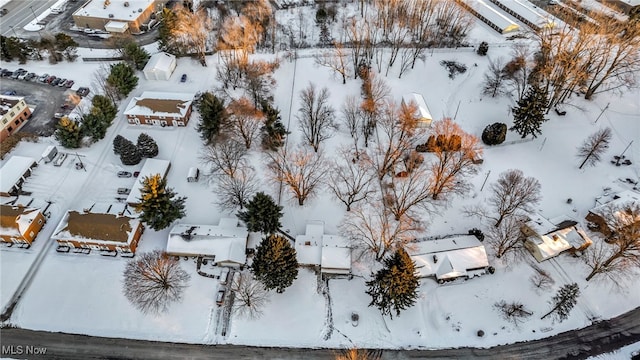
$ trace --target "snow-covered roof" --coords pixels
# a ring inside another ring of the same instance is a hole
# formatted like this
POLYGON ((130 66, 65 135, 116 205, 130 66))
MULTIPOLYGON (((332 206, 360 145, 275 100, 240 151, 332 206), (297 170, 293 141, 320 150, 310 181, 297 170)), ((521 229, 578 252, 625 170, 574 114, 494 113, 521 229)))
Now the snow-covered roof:
POLYGON ((169 234, 166 250, 166 252, 173 255, 188 256, 200 256, 215 257, 214 262, 226 261, 244 264, 246 260, 246 247, 248 232, 246 228, 238 226, 238 220, 234 218, 222 218, 218 225, 201 225, 179 224, 173 227, 169 234))
POLYGON ((105 30, 111 32, 120 33, 124 33, 128 28, 128 24, 127 22, 115 21, 109 21, 105 26, 105 30))
POLYGON ((409 104, 414 103, 421 118, 421 119, 425 119, 432 120, 432 116, 427 106, 423 96, 417 93, 411 93, 403 95, 402 99, 404 103, 408 106, 409 104))
POLYGON ((145 67, 144 66, 143 72, 150 71, 171 71, 174 63, 177 61, 175 55, 164 52, 160 52, 151 56, 145 67))
POLYGON ((141 224, 139 219, 112 213, 84 212, 68 210, 52 234, 52 238, 58 241, 76 241, 119 245, 131 243, 135 234, 135 231, 141 224))
POLYGON ((90 0, 72 14, 75 16, 81 16, 102 18, 115 20, 130 21, 134 21, 149 7, 155 6, 155 1, 151 0, 136 0, 118 1, 114 0, 110 2, 109 1, 95 0, 90 0), (128 5, 124 6, 126 2, 128 5))
POLYGON ((36 161, 34 158, 21 156, 12 156, 0 169, 0 193, 10 193, 23 175, 31 168, 36 165, 36 161))
POLYGON ((529 228, 539 235, 544 235, 549 233, 557 229, 556 224, 547 219, 540 214, 536 213, 536 214, 531 215, 530 220, 525 223, 529 228))
POLYGON ((4 115, 5 114, 17 104, 22 100, 25 98, 21 96, 19 96, 0 95, 0 115, 4 115))
POLYGON ((126 201, 129 204, 138 204, 141 197, 142 182, 145 177, 149 177, 154 175, 159 174, 164 178, 169 170, 170 164, 170 160, 165 160, 149 158, 144 161, 145 162, 129 194, 126 201))
POLYGON ((606 218, 608 213, 610 213, 610 209, 617 209, 627 204, 640 204, 640 193, 633 190, 627 190, 622 192, 621 192, 614 195, 611 200, 603 204, 593 208, 588 211, 594 214, 606 218))
POLYGON ((351 269, 351 251, 347 239, 341 236, 324 234, 324 225, 317 223, 308 223, 306 226, 306 233, 296 236, 295 247, 298 263, 302 265, 309 265, 320 266, 322 272, 329 273, 343 273, 348 274, 351 269))
POLYGON ((573 222, 562 221, 572 225, 568 226, 560 226, 553 224, 563 217, 559 217, 554 221, 548 220, 539 214, 535 214, 531 219, 523 224, 535 233, 529 235, 526 240, 527 246, 533 253, 534 257, 540 262, 556 256, 565 251, 572 249, 579 249, 585 245, 589 246, 592 242, 584 230, 578 225, 573 222))
POLYGON ((145 91, 140 96, 132 98, 124 113, 125 115, 138 116, 154 116, 177 117, 184 117, 190 107, 194 97, 194 93, 175 93, 161 92, 145 91))
POLYGON ((443 279, 449 279, 467 275, 467 271, 475 269, 480 269, 489 266, 485 248, 475 236, 471 235, 460 236, 435 240, 430 240, 417 243, 412 243, 408 250, 409 254, 416 265, 416 269, 419 277, 424 277, 435 276, 438 280, 443 279))
POLYGON ((0 207, 0 235, 22 236, 26 233, 30 224, 40 212, 38 209, 21 206, 15 206, 2 204, 0 207))

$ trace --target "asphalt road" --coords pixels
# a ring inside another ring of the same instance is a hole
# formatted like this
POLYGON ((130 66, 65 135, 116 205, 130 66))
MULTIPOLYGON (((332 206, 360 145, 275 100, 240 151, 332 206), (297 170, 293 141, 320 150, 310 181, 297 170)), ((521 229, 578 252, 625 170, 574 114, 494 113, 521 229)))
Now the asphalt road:
MULTIPOLYGON (((224 345, 201 345, 144 341, 47 332, 10 328, 0 329, 0 341, 2 345, 2 355, 20 359, 59 359, 72 360, 113 359, 142 360, 167 359, 189 359, 193 360, 216 359, 310 359, 333 359, 338 350, 324 349, 271 348, 224 345), (27 349, 37 353, 27 354, 27 349)), ((484 349, 468 348, 429 350, 382 351, 382 358, 392 360, 423 359, 516 359, 520 360, 533 359, 581 359, 618 349, 629 344, 640 342, 640 307, 608 321, 603 321, 582 329, 570 331, 547 338, 484 349)))

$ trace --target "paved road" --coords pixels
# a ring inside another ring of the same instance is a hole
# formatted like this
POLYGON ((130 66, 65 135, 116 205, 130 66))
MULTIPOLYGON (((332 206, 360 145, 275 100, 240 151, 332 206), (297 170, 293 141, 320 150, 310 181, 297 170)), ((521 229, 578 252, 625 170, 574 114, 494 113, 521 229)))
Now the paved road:
MULTIPOLYGON (((306 349, 268 348, 222 345, 215 346, 156 342, 125 339, 107 338, 7 328, 0 330, 0 338, 2 345, 2 355, 12 357, 23 359, 63 359, 67 360, 116 359, 142 360, 165 359, 189 359, 193 360, 216 359, 333 359, 337 350, 325 349, 306 349), (38 354, 26 354, 29 345, 40 349, 38 354)), ((423 359, 497 359, 584 359, 590 356, 612 351, 633 343, 640 342, 640 307, 611 320, 600 322, 583 329, 566 332, 544 339, 501 346, 488 349, 463 348, 457 349, 428 350, 382 351, 382 358, 392 360, 423 359)))

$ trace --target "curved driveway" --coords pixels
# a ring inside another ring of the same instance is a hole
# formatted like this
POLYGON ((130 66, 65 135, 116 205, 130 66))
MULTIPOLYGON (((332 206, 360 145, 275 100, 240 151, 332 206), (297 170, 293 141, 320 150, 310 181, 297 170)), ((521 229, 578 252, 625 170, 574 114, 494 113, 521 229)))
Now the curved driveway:
MULTIPOLYGON (((12 357, 11 351, 14 351, 13 357, 24 359, 64 359, 68 360, 115 359, 145 360, 162 359, 189 359, 193 360, 216 359, 333 359, 337 350, 325 349, 272 348, 226 345, 201 345, 158 342, 111 338, 107 338, 37 331, 22 329, 7 328, 0 330, 0 341, 2 345, 2 356, 12 357), (28 346, 40 348, 39 354, 25 354, 28 346)), ((626 345, 640 341, 640 307, 618 317, 597 323, 588 327, 563 333, 544 339, 495 347, 488 349, 465 348, 428 350, 382 350, 382 358, 402 360, 409 359, 558 359, 581 359, 618 349, 626 345)))

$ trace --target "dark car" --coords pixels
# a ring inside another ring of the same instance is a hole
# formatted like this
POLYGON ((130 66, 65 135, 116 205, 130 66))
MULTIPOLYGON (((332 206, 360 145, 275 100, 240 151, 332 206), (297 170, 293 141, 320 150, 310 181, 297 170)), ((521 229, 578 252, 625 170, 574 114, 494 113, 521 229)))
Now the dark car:
POLYGON ((45 81, 45 83, 50 84, 55 80, 57 79, 57 77, 52 75, 53 76, 49 76, 45 81))
POLYGON ((183 74, 181 77, 181 80, 179 80, 183 83, 186 82, 187 78, 187 74, 183 74))
POLYGON ((11 78, 15 79, 19 79, 17 78, 21 75, 28 72, 26 70, 21 68, 22 69, 19 69, 15 70, 11 76, 11 78))
POLYGON ((84 96, 88 95, 90 91, 89 88, 83 87, 81 87, 76 91, 77 95, 81 96, 85 97, 84 96))
POLYGON ((1 10, 0 11, 0 16, 4 16, 4 15, 8 14, 9 10, 8 12, 8 9, 4 8, 1 10))
POLYGON ((38 76, 36 74, 32 72, 33 73, 30 73, 25 76, 24 80, 29 81, 30 81, 38 76))
POLYGON ((132 176, 133 175, 129 172, 125 171, 119 171, 117 174, 118 177, 123 178, 128 178, 132 176))
POLYGON ((64 86, 67 81, 67 79, 62 79, 57 85, 57 86, 62 87, 64 86))
POLYGON ((13 73, 13 72, 7 69, 3 69, 1 73, 0 74, 3 77, 8 77, 12 75, 13 73))
POLYGON ((64 81, 64 79, 57 78, 55 79, 49 84, 53 86, 57 86, 61 81, 64 81))
POLYGON ((3 93, 3 95, 14 96, 18 94, 15 91, 11 90, 9 91, 7 91, 3 93))
POLYGON ((43 74, 37 78, 37 81, 41 82, 45 82, 48 79, 49 75, 48 73, 45 73, 43 74))
POLYGON ((72 80, 68 80, 65 84, 64 86, 67 88, 71 88, 74 84, 74 81, 72 80))

